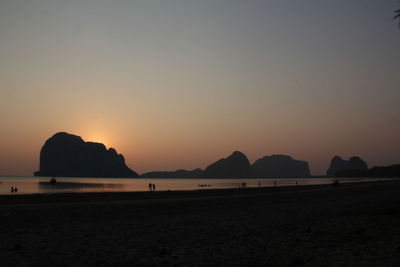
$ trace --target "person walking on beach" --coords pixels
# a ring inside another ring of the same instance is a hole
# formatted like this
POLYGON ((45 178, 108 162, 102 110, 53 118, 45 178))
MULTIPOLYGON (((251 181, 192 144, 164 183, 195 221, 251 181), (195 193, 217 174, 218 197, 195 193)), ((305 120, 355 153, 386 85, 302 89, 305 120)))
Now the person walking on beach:
POLYGON ((151 181, 148 186, 149 186, 149 190, 152 191, 152 186, 151 181))
POLYGON ((153 185, 152 183, 153 191, 155 191, 155 184, 153 182, 153 185))
POLYGON ((54 175, 50 180, 50 184, 53 185, 57 184, 56 183, 56 180, 54 175))

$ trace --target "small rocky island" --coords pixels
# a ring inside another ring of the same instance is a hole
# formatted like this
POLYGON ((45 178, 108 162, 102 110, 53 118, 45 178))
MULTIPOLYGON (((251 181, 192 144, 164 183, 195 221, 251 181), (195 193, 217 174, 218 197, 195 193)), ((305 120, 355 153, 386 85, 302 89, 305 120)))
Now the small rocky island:
POLYGON ((298 160, 293 159, 291 156, 285 155, 272 155, 270 156, 266 156, 255 161, 251 166, 252 176, 256 178, 291 178, 295 177, 300 178, 309 177, 311 176, 308 163, 306 161, 298 160))
POLYGON ((209 178, 247 178, 251 177, 250 168, 250 164, 248 158, 242 152, 236 151, 226 158, 221 159, 208 166, 204 171, 204 177, 209 178))
POLYGON ((334 156, 331 161, 329 169, 327 171, 327 176, 329 177, 342 176, 346 176, 348 175, 344 172, 364 171, 368 170, 368 167, 366 163, 360 157, 356 156, 350 157, 348 161, 343 159, 339 156, 334 156))
POLYGON ((40 152, 40 170, 34 173, 35 176, 51 176, 74 177, 102 177, 113 178, 117 177, 124 178, 133 178, 138 177, 138 174, 127 167, 123 155, 117 153, 115 149, 111 148, 107 149, 104 144, 92 142, 85 142, 81 137, 63 132, 59 132, 48 139, 43 146, 40 152))

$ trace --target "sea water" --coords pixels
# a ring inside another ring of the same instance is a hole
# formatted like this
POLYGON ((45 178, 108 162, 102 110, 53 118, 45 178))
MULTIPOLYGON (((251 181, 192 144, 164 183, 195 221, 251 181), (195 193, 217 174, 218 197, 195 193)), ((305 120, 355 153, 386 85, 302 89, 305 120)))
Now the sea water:
MULTIPOLYGON (((40 193, 73 192, 130 192, 149 191, 149 183, 155 184, 155 191, 162 191, 194 190, 217 189, 226 189, 242 187, 244 182, 247 187, 293 186, 331 184, 334 180, 331 178, 281 178, 239 179, 186 179, 182 178, 178 179, 162 178, 155 179, 141 178, 84 178, 56 177, 57 181, 55 185, 50 184, 50 177, 14 177, 4 176, 0 178, 0 195, 15 194, 35 194, 40 193), (12 193, 11 191, 11 187, 17 187, 19 191, 12 193)), ((384 180, 377 178, 339 178, 340 183, 362 182, 384 180)))

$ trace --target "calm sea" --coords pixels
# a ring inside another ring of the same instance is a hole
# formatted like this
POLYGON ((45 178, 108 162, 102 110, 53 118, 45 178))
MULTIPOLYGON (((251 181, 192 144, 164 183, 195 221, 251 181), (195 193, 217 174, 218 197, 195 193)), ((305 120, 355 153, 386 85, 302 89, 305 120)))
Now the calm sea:
MULTIPOLYGON (((160 179, 105 178, 71 178, 57 177, 57 182, 54 186, 49 183, 49 178, 41 177, 0 177, 0 195, 15 194, 29 194, 44 193, 67 192, 126 192, 149 191, 148 183, 154 183, 157 191, 193 190, 216 189, 239 188, 245 182, 247 187, 258 187, 259 185, 263 187, 268 187, 277 186, 282 186, 305 185, 332 184, 332 178, 294 178, 284 179, 280 178, 256 179, 160 179), (11 193, 11 187, 18 187, 18 193, 11 193)), ((377 181, 377 178, 341 178, 340 182, 344 183, 372 181, 377 181)))

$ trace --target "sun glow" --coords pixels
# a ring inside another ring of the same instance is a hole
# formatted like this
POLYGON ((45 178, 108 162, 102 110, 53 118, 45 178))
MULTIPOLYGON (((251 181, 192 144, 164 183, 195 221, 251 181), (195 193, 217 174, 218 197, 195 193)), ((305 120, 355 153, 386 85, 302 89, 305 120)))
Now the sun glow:
POLYGON ((105 134, 101 133, 94 133, 90 135, 89 136, 88 134, 86 138, 83 139, 87 142, 90 142, 101 143, 105 145, 108 149, 109 145, 108 140, 109 140, 105 134))
POLYGON ((85 121, 78 126, 76 130, 85 142, 91 142, 100 143, 104 144, 107 148, 112 147, 114 142, 113 134, 110 134, 110 130, 108 129, 113 129, 113 125, 108 125, 95 123, 91 121, 85 121))

